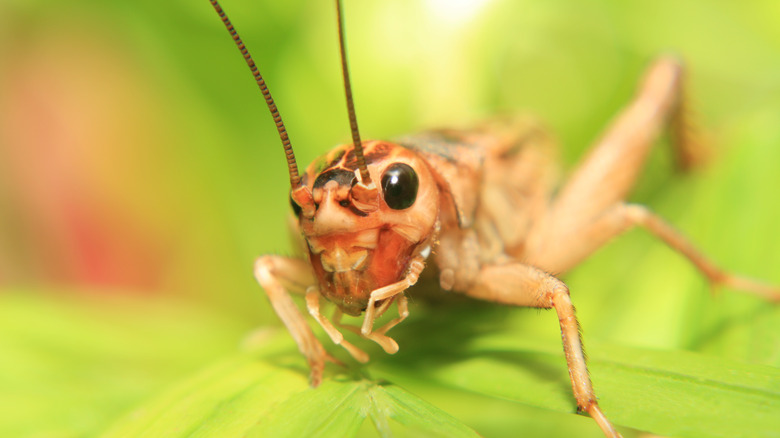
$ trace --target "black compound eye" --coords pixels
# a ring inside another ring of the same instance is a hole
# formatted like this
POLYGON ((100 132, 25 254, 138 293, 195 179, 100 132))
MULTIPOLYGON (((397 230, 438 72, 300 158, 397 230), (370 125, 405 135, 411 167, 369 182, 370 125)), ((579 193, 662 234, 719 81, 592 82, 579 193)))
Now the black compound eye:
POLYGON ((302 213, 302 208, 293 200, 292 196, 290 196, 290 203, 293 211, 296 217, 300 217, 301 211, 302 213))
POLYGON ((419 185, 418 177, 413 168, 406 164, 402 163, 394 163, 385 170, 381 180, 381 184, 384 195, 384 200, 389 207, 396 210, 402 210, 410 207, 415 203, 419 185))

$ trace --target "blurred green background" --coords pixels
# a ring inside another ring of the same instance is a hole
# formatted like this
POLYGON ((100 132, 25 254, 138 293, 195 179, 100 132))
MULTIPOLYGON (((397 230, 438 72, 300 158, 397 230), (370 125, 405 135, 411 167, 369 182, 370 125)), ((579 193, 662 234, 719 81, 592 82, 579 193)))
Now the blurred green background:
MULTIPOLYGON (((187 373, 236 350, 246 331, 261 325, 280 325, 250 273, 254 257, 264 253, 291 254, 287 233, 288 181, 280 144, 270 116, 242 59, 207 1, 88 1, 2 0, 0 8, 0 331, 0 409, 8 418, 0 436, 77 436, 99 432, 124 412, 187 373)), ((363 1, 346 1, 347 38, 358 118, 364 138, 388 138, 430 127, 457 126, 498 113, 531 111, 546 121, 559 138, 564 164, 571 167, 630 96, 646 65, 659 53, 677 53, 689 67, 689 94, 700 126, 716 150, 711 165, 689 175, 675 174, 668 148, 658 147, 632 200, 647 204, 685 231, 705 252, 730 269, 779 283, 780 96, 780 3, 770 0, 745 3, 700 1, 602 2, 476 0, 363 1)), ((711 300, 705 283, 687 263, 641 231, 629 233, 567 276, 585 333, 584 339, 665 350, 690 349, 721 358, 780 366, 780 338, 777 312, 751 297, 726 292, 711 300)), ((253 54, 277 101, 301 166, 349 138, 332 1, 223 1, 223 5, 253 54)), ((512 324, 520 333, 554 342, 559 335, 554 315, 518 310, 512 324)))

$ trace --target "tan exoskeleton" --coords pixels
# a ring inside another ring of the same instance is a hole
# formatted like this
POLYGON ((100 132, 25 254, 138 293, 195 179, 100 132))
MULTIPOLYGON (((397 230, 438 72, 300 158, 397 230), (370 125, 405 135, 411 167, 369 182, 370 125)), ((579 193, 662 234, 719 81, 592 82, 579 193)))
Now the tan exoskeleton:
POLYGON ((564 349, 577 406, 594 418, 606 436, 620 436, 598 406, 588 373, 574 308, 566 285, 548 272, 564 273, 614 237, 635 226, 641 226, 687 258, 714 284, 739 289, 775 301, 780 300, 780 289, 725 272, 701 255, 681 234, 647 208, 625 202, 659 131, 667 122, 671 124, 682 166, 696 161, 697 147, 686 128, 681 65, 672 58, 660 58, 649 68, 633 102, 618 117, 565 184, 553 195, 557 182, 551 142, 537 123, 522 118, 493 121, 468 130, 443 130, 405 137, 394 142, 360 141, 347 73, 340 3, 336 0, 343 69, 353 144, 339 146, 310 165, 301 177, 280 115, 257 68, 216 0, 211 1, 248 63, 269 106, 283 142, 291 180, 291 198, 299 230, 308 247, 308 260, 269 255, 256 260, 254 275, 310 365, 312 387, 320 384, 326 360, 333 360, 316 338, 289 293, 304 294, 308 311, 335 343, 343 346, 357 361, 368 362, 368 354, 345 340, 339 328, 351 330, 379 344, 387 353, 395 353, 399 346, 386 333, 409 315, 405 291, 415 283, 431 257, 442 288, 501 304, 555 309, 559 318, 564 349), (374 321, 396 303, 399 316, 377 329, 374 321), (342 313, 354 316, 365 314, 361 328, 341 324, 342 313), (337 307, 331 321, 320 312, 322 297, 337 307))

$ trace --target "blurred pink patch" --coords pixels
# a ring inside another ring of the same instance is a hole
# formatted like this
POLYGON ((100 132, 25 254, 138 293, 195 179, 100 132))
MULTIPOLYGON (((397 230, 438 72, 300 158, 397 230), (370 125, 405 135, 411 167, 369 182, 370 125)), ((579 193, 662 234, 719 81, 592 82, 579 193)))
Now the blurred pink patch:
POLYGON ((143 125, 155 115, 150 113, 149 91, 127 60, 108 42, 96 41, 88 35, 53 29, 36 37, 27 32, 19 32, 17 41, 7 41, 1 52, 6 54, 0 73, 0 285, 54 284, 149 291, 159 288, 170 257, 164 241, 165 233, 161 226, 136 208, 149 185, 136 181, 145 179, 143 155, 156 145, 147 140, 154 128, 143 125))

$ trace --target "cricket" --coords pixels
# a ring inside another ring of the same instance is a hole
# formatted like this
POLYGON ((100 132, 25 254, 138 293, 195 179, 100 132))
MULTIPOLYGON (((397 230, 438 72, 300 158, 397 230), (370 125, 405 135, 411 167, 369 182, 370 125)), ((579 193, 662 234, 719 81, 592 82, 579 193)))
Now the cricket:
POLYGON ((361 139, 349 79, 341 1, 335 0, 342 69, 352 142, 334 148, 300 172, 284 123, 261 73, 217 0, 210 0, 248 65, 266 101, 281 138, 289 172, 291 202, 298 234, 309 250, 306 259, 267 255, 257 258, 253 274, 309 364, 311 386, 321 384, 325 363, 339 361, 330 355, 316 337, 291 295, 303 295, 309 316, 320 325, 333 343, 342 346, 357 362, 366 363, 370 356, 342 336, 345 329, 379 345, 388 354, 396 353, 400 346, 387 333, 410 315, 406 290, 416 283, 424 269, 433 270, 441 289, 502 305, 554 309, 558 316, 564 353, 578 410, 589 415, 608 438, 621 436, 600 407, 588 371, 580 330, 569 288, 555 276, 567 272, 612 239, 635 227, 641 227, 688 260, 711 284, 750 293, 772 302, 780 302, 780 288, 730 272, 714 264, 674 227, 646 207, 626 201, 661 130, 669 128, 679 165, 684 169, 695 165, 701 145, 688 119, 684 68, 676 58, 664 56, 654 60, 638 83, 635 96, 604 130, 602 135, 565 181, 559 181, 554 171, 553 144, 542 126, 526 117, 507 117, 489 120, 467 128, 433 130, 388 141, 361 139), (342 323, 343 314, 363 318, 360 327, 342 323), (375 328, 375 320, 390 310, 398 316, 375 328), (325 301, 336 307, 330 318, 323 313, 325 301))

